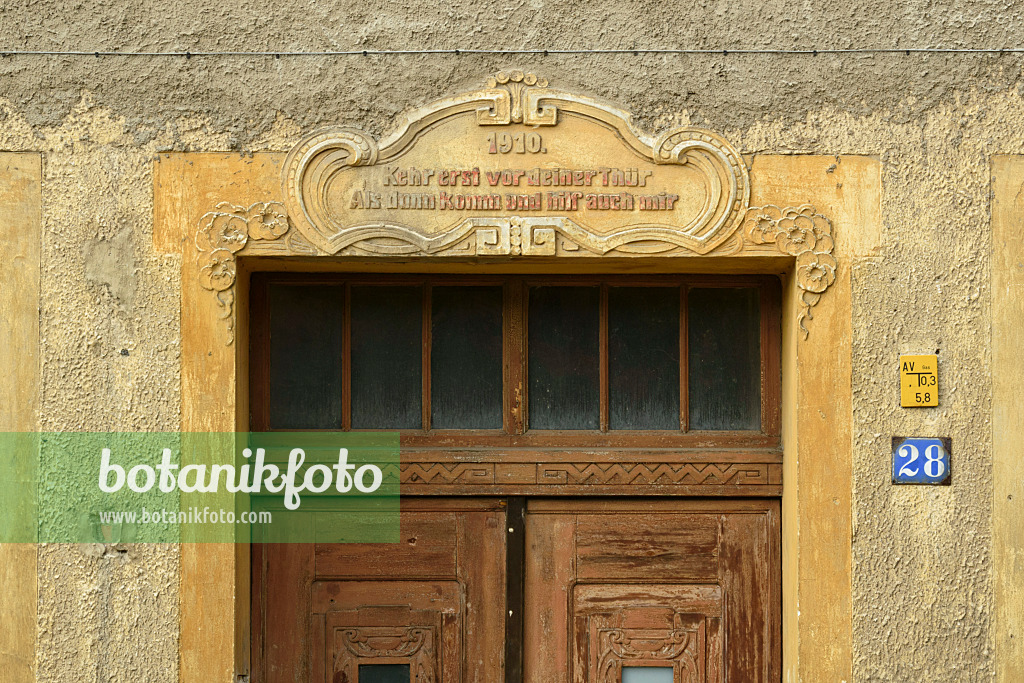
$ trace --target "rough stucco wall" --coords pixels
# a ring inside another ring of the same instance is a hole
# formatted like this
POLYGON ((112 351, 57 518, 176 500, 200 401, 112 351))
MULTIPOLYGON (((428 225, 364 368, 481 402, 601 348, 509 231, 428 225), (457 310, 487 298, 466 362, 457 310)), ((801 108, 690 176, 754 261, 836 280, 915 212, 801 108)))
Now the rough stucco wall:
MULTIPOLYGON (((44 230, 41 261, 41 300, 42 388, 40 429, 48 431, 156 431, 177 429, 179 405, 177 386, 178 312, 176 259, 151 255, 150 153, 136 148, 123 123, 84 102, 56 128, 34 128, 9 109, 0 128, 0 146, 6 149, 31 149, 44 151, 44 230)), ((83 546, 52 544, 39 546, 38 675, 39 680, 155 680, 176 681, 177 599, 177 549, 169 546, 83 546)))
MULTIPOLYGON (((1021 57, 896 55, 799 56, 445 56, 141 59, 0 56, 0 149, 44 152, 42 287, 42 430, 170 430, 178 427, 178 260, 152 252, 152 157, 157 151, 284 150, 315 127, 341 123, 380 133, 402 109, 478 85, 494 70, 517 67, 546 75, 556 86, 615 99, 651 128, 690 122, 719 130, 745 153, 875 154, 883 163, 882 243, 877 254, 854 262, 854 678, 859 681, 989 681, 993 667, 990 576, 989 189, 987 154, 1024 152, 1021 57), (953 436, 954 484, 947 489, 890 486, 889 436, 915 433, 953 436), (894 365, 899 352, 940 350, 942 406, 929 410, 898 409, 894 365)), ((5 7, 0 18, 0 49, 171 50, 673 47, 743 48, 1012 46, 1024 32, 1023 10, 992 0, 936 5, 927 1, 792 4, 751 0, 730 3, 590 2, 583 14, 575 4, 528 0, 497 7, 483 3, 400 0, 378 4, 263 1, 153 3, 138 1, 109 4, 37 2, 5 7)), ((169 546, 79 547, 40 547, 38 675, 40 680, 177 680, 177 552, 169 546)))
POLYGON ((813 149, 820 153, 875 155, 882 161, 882 230, 878 254, 853 259, 853 396, 854 430, 853 593, 854 681, 991 681, 994 673, 992 640, 991 527, 991 431, 989 254, 991 249, 988 154, 1005 149, 1020 154, 1022 139, 1017 124, 1024 116, 1024 101, 1015 91, 985 97, 972 92, 971 105, 953 102, 923 113, 918 121, 905 119, 907 102, 862 118, 840 110, 809 112, 804 121, 791 124, 769 121, 726 133, 747 152, 813 149), (953 437, 953 485, 948 488, 891 486, 891 439, 892 435, 947 435, 953 437), (940 361, 940 407, 933 409, 899 409, 896 365, 900 353, 938 353, 940 361))

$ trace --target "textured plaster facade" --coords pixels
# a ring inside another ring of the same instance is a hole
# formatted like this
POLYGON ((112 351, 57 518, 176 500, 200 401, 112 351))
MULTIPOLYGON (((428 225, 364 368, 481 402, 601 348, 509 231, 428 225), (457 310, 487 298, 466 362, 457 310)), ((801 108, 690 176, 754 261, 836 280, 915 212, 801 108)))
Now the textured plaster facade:
MULTIPOLYGON (((528 68, 563 88, 613 99, 650 130, 691 123, 718 131, 744 154, 867 155, 882 163, 881 223, 852 261, 853 437, 853 679, 857 681, 994 681, 1007 637, 994 623, 991 334, 991 156, 1024 153, 1024 58, 1011 55, 732 55, 722 56, 585 55, 541 56, 459 55, 175 59, 0 56, 0 149, 42 154, 42 228, 39 293, 39 426, 43 430, 176 430, 180 424, 180 259, 153 248, 153 160, 160 151, 284 151, 321 125, 344 124, 379 133, 404 109, 477 85, 500 68, 528 68), (892 434, 948 434, 955 444, 952 487, 892 487, 889 482, 892 434), (942 386, 938 409, 900 410, 893 368, 898 354, 938 352, 942 386)), ((169 50, 243 50, 706 47, 717 48, 910 47, 996 47, 1014 45, 1024 31, 1024 10, 993 1, 956 4, 863 2, 842 7, 746 1, 727 5, 597 2, 581 12, 574 5, 533 0, 496 7, 463 2, 370 4, 145 2, 69 7, 40 1, 3 9, 0 49, 169 50)), ((172 546, 69 547, 39 547, 35 677, 42 681, 177 681, 179 552, 172 546)))

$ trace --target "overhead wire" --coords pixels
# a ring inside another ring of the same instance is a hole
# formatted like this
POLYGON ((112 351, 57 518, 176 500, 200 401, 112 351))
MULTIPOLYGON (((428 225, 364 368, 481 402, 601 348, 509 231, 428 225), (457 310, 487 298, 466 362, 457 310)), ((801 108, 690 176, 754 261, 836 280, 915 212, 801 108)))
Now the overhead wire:
POLYGON ((33 56, 152 58, 261 57, 275 58, 294 57, 401 56, 432 55, 493 55, 516 56, 591 55, 713 55, 725 56, 736 55, 792 55, 796 56, 898 54, 908 56, 915 54, 1024 54, 1024 47, 992 48, 893 48, 814 48, 800 49, 744 48, 698 49, 668 48, 522 49, 482 48, 382 49, 298 51, 292 50, 268 51, 209 51, 205 50, 163 51, 58 50, 0 49, 0 57, 33 56))

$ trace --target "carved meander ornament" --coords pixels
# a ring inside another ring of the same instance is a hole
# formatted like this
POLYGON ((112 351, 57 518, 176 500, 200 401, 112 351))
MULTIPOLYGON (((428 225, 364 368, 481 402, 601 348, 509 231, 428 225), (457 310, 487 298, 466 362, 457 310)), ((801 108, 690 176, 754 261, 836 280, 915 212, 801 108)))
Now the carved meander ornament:
POLYGON ((801 291, 800 329, 807 337, 806 319, 837 275, 830 221, 811 207, 750 207, 750 176, 743 158, 720 136, 705 130, 684 127, 652 136, 635 128, 628 113, 602 101, 550 88, 546 80, 515 70, 492 77, 484 89, 450 97, 412 111, 380 140, 354 128, 323 131, 305 138, 287 155, 283 176, 283 203, 262 202, 246 207, 220 204, 202 217, 196 239, 202 286, 215 293, 231 336, 236 259, 239 253, 411 257, 657 257, 723 255, 772 249, 795 258, 796 281, 801 291))

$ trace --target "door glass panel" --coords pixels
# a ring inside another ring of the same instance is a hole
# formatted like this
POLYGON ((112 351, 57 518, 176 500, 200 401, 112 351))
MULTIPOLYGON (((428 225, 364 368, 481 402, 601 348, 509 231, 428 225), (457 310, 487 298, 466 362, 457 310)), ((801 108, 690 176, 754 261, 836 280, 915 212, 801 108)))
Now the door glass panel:
POLYGON ((609 416, 611 429, 654 429, 679 430, 679 289, 663 287, 611 287, 608 294, 608 324, 609 416))
POLYGON ((269 287, 269 399, 268 412, 271 427, 281 429, 337 429, 341 427, 342 413, 342 346, 343 288, 336 286, 274 284, 269 287))
POLYGON ((598 429, 600 425, 599 303, 601 291, 596 287, 536 287, 530 289, 528 332, 529 422, 530 429, 598 429))
POLYGON ((502 287, 439 286, 432 288, 431 380, 431 427, 438 429, 500 429, 502 425, 502 287))
POLYGON ((622 666, 622 683, 673 683, 673 667, 652 667, 630 666, 622 666))
POLYGON ((417 287, 383 286, 353 286, 351 290, 351 421, 353 429, 416 429, 422 427, 422 289, 417 287))
POLYGON ((754 288, 696 288, 690 290, 688 298, 689 394, 690 428, 694 430, 756 430, 760 428, 760 337, 759 290, 754 288))
POLYGON ((410 664, 359 664, 359 678, 358 683, 410 683, 410 664))

